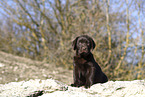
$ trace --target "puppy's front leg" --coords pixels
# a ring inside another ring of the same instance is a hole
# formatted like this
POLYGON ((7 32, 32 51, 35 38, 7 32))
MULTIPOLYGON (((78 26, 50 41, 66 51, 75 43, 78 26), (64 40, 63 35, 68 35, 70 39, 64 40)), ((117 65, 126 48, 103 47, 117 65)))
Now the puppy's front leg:
POLYGON ((93 85, 94 81, 95 68, 93 67, 89 67, 91 68, 88 68, 86 76, 86 79, 85 88, 90 88, 91 85, 93 85))
POLYGON ((71 86, 78 87, 82 86, 81 85, 80 76, 81 76, 80 71, 78 67, 74 65, 73 75, 74 83, 75 84, 71 84, 71 86))

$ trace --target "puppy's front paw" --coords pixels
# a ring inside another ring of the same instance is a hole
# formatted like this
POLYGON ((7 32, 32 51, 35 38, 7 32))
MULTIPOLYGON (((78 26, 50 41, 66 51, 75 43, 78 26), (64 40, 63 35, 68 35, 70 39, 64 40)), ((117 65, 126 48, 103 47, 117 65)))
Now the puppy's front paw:
POLYGON ((72 87, 80 87, 80 85, 75 84, 71 84, 72 87))
POLYGON ((85 86, 86 89, 90 88, 91 84, 90 83, 86 83, 85 86))
POLYGON ((74 87, 76 85, 72 84, 70 86, 74 87))

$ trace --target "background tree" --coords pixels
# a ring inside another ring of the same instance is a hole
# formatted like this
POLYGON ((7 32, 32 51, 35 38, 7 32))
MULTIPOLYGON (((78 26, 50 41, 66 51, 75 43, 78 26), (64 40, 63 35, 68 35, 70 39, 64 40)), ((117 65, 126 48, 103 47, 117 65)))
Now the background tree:
POLYGON ((145 70, 144 72, 145 64, 145 53, 144 55, 145 48, 144 37, 145 39, 144 28, 145 21, 144 16, 144 7, 143 5, 145 2, 144 0, 135 0, 131 1, 127 0, 68 0, 12 0, 1 0, 0 3, 1 12, 0 31, 0 50, 3 51, 21 56, 23 56, 37 60, 39 60, 66 67, 67 68, 72 69, 73 59, 72 61, 74 51, 72 49, 71 45, 73 40, 77 36, 82 34, 86 34, 94 38, 96 43, 96 47, 93 53, 96 59, 100 64, 104 71, 111 80, 128 80, 145 78, 145 70))

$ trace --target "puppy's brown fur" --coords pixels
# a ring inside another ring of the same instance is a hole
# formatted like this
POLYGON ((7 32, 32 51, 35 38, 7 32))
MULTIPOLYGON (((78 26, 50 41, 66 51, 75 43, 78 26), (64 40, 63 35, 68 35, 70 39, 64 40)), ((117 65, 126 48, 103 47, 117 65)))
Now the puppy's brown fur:
POLYGON ((104 83, 108 81, 108 80, 107 76, 103 73, 100 67, 96 61, 95 61, 92 53, 91 52, 95 47, 95 43, 92 38, 86 35, 82 35, 77 37, 76 38, 73 42, 73 48, 76 52, 76 53, 74 57, 74 69, 73 73, 74 79, 74 83, 70 85, 73 86, 77 87, 84 86, 86 87, 84 88, 88 88, 92 85, 98 83, 104 83))

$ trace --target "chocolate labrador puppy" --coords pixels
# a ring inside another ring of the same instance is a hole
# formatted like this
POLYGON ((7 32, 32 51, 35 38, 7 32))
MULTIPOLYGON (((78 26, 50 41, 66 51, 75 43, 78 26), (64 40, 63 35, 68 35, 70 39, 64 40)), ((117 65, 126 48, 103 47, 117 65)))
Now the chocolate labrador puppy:
POLYGON ((103 73, 100 67, 96 61, 95 60, 92 53, 91 52, 95 47, 95 43, 92 38, 86 35, 82 35, 77 37, 76 38, 73 42, 73 48, 76 52, 75 56, 74 57, 74 69, 73 73, 74 79, 74 83, 70 85, 76 87, 85 86, 85 88, 89 88, 92 85, 98 83, 104 83, 108 81, 108 80, 107 76, 103 73))

